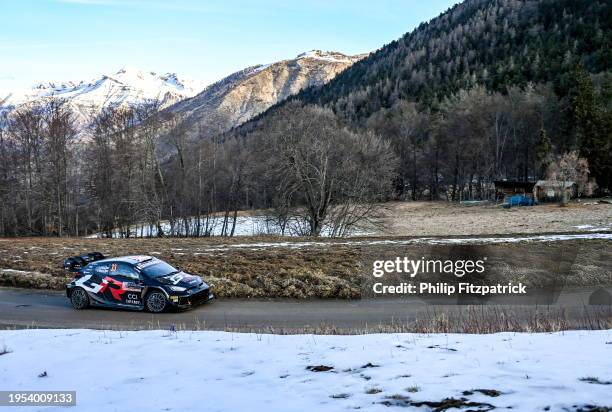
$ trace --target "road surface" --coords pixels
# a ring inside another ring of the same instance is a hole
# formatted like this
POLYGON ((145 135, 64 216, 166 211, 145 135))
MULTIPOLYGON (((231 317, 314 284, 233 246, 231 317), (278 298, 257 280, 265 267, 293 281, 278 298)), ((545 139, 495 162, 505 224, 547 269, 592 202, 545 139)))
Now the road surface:
MULTIPOLYGON (((96 308, 78 311, 73 309, 64 294, 60 292, 9 288, 0 288, 0 328, 81 328, 104 329, 166 329, 174 325, 178 328, 194 329, 264 331, 268 330, 287 331, 313 330, 332 327, 355 332, 382 329, 390 325, 400 325, 443 315, 451 317, 464 315, 470 307, 454 305, 429 305, 418 299, 368 299, 352 301, 340 300, 256 300, 230 299, 216 300, 187 312, 157 314, 96 308)), ((586 309, 603 310, 609 320, 612 316, 611 306, 588 306, 591 290, 564 291, 555 304, 537 308, 542 311, 551 308, 556 314, 562 308, 568 321, 577 325, 584 322, 586 309)), ((534 305, 519 306, 502 306, 525 319, 533 315, 534 305)), ((496 308, 500 306, 478 306, 476 310, 496 308)))

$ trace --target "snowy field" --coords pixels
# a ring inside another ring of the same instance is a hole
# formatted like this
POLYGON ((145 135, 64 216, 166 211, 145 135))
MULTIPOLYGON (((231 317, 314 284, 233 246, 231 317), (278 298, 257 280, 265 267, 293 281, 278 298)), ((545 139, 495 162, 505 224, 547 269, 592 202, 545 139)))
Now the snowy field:
MULTIPOLYGON (((69 410, 90 411, 338 411, 356 409, 371 411, 410 410, 464 410, 478 411, 495 409, 568 411, 593 410, 592 405, 612 407, 612 331, 579 331, 539 334, 504 333, 487 335, 433 334, 397 334, 349 336, 235 334, 223 332, 182 332, 158 331, 133 332, 77 330, 20 330, 0 332, 0 358, 0 390, 77 390, 77 407, 69 410)), ((52 411, 58 408, 43 407, 39 410, 52 411)), ((20 411, 38 409, 21 406, 20 411)))

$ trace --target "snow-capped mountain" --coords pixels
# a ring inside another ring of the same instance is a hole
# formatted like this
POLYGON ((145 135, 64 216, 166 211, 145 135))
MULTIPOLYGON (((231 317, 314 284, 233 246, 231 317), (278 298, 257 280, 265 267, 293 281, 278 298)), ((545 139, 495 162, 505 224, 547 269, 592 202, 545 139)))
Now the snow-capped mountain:
POLYGON ((104 107, 126 105, 135 106, 153 100, 159 100, 163 109, 183 99, 194 96, 205 87, 202 83, 181 77, 173 73, 169 73, 161 75, 153 72, 149 72, 130 67, 125 67, 115 73, 99 77, 90 81, 71 81, 59 83, 49 82, 38 84, 30 89, 13 93, 5 104, 5 108, 14 108, 27 103, 38 101, 53 97, 66 99, 76 113, 79 126, 86 130, 94 118, 104 107))
POLYGON ((328 82, 341 72, 367 55, 348 56, 341 53, 313 50, 302 54, 295 58, 270 64, 253 66, 233 74, 209 86, 194 97, 183 100, 167 109, 184 115, 192 126, 215 131, 223 131, 228 130, 247 121, 279 102, 307 87, 320 86, 328 82))
POLYGON ((77 122, 83 137, 87 134, 94 119, 105 107, 125 105, 135 106, 153 100, 161 101, 160 108, 180 114, 187 119, 187 124, 209 132, 222 132, 244 123, 268 108, 307 87, 323 85, 366 55, 347 56, 341 53, 312 50, 294 58, 269 64, 253 66, 232 74, 205 88, 202 83, 184 78, 172 73, 162 75, 130 67, 126 67, 110 75, 104 75, 90 81, 72 81, 57 83, 51 82, 41 83, 29 89, 11 94, 0 110, 11 110, 21 105, 54 97, 66 99, 76 114, 77 122))

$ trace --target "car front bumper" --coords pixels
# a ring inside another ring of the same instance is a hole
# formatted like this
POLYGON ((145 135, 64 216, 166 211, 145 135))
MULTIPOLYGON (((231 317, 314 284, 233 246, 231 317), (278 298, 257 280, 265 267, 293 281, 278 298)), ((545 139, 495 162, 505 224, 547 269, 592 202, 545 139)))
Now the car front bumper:
POLYGON ((168 300, 171 305, 176 308, 182 309, 186 309, 198 306, 207 302, 214 299, 214 295, 209 288, 204 288, 206 289, 199 290, 192 293, 184 294, 169 294, 168 300))

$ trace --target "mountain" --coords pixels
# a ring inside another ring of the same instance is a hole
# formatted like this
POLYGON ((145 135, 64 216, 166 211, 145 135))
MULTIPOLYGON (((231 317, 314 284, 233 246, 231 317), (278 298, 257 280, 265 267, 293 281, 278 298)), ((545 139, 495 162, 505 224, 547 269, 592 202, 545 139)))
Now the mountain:
POLYGON ((304 102, 329 106, 347 120, 360 122, 382 108, 390 107, 400 99, 418 102, 427 107, 435 108, 438 102, 460 90, 483 84, 488 90, 504 92, 512 85, 524 87, 530 82, 537 83, 553 82, 557 95, 564 97, 570 87, 572 71, 579 62, 592 74, 609 72, 612 66, 612 3, 606 0, 467 0, 380 49, 351 67, 323 87, 304 90, 296 98, 304 102))
POLYGON ((163 109, 181 100, 195 95, 204 88, 204 84, 169 73, 161 75, 153 72, 149 72, 130 67, 125 67, 115 73, 107 75, 88 81, 71 81, 59 83, 49 82, 39 84, 30 89, 12 94, 5 104, 10 109, 24 104, 43 100, 47 98, 53 97, 66 99, 77 116, 77 122, 82 129, 86 129, 91 123, 95 116, 101 112, 105 107, 126 105, 135 106, 153 100, 159 100, 163 109))
POLYGON ((366 55, 347 56, 341 53, 313 50, 302 54, 295 58, 270 64, 253 66, 232 74, 225 78, 209 86, 196 96, 179 102, 166 110, 184 115, 188 125, 199 125, 217 132, 228 130, 249 120, 267 109, 271 106, 304 89, 313 86, 322 86, 366 55))

